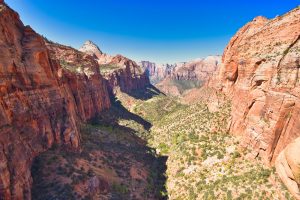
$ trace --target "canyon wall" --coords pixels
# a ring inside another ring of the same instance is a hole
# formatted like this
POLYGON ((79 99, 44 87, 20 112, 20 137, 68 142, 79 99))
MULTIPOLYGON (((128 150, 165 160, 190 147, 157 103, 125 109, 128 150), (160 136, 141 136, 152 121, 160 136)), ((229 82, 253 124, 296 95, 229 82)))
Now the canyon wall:
POLYGON ((83 66, 83 73, 76 73, 69 69, 62 68, 60 62, 55 57, 60 47, 50 45, 50 54, 43 38, 32 30, 29 26, 24 26, 16 13, 1 1, 0 2, 0 112, 0 199, 8 200, 13 199, 31 199, 31 187, 32 181, 30 169, 34 157, 46 150, 56 143, 71 149, 78 149, 80 145, 80 135, 78 129, 78 125, 81 120, 85 121, 93 117, 99 112, 109 107, 110 103, 105 83, 100 74, 97 66, 93 60, 82 54, 71 49, 64 51, 71 59, 67 61, 68 67, 73 67, 73 59, 80 64, 82 59, 88 63, 83 66))
MULTIPOLYGON (((230 132, 236 135, 242 136, 242 145, 254 147, 253 156, 260 155, 266 163, 273 164, 280 153, 291 144, 300 136, 300 125, 299 121, 300 115, 300 82, 299 78, 300 58, 300 10, 299 7, 282 16, 269 20, 263 17, 258 17, 241 28, 231 40, 225 50, 222 59, 223 63, 219 71, 219 76, 209 83, 211 86, 216 87, 227 95, 232 99, 232 120, 230 132)), ((286 166, 291 166, 293 160, 297 163, 293 169, 287 167, 285 170, 292 172, 295 177, 293 178, 289 174, 289 179, 293 180, 296 186, 294 194, 299 193, 299 189, 295 180, 300 174, 300 164, 296 162, 300 154, 300 146, 298 141, 298 150, 291 153, 285 158, 290 164, 286 166)))
POLYGON ((138 66, 135 62, 120 55, 118 55, 113 58, 109 64, 112 65, 119 66, 119 68, 109 73, 103 75, 105 79, 107 79, 110 90, 113 91, 117 86, 123 92, 129 93, 133 91, 133 90, 144 89, 145 87, 150 85, 149 77, 146 75, 145 71, 142 70, 140 66, 138 66))
POLYGON ((100 71, 103 76, 107 81, 110 93, 114 93, 116 89, 120 89, 122 92, 129 93, 135 90, 142 89, 150 85, 150 81, 146 71, 143 69, 135 62, 121 55, 112 56, 101 52, 101 51, 97 45, 90 41, 86 41, 83 45, 79 50, 95 58, 99 65, 100 71))
POLYGON ((53 60, 53 63, 59 64, 62 69, 58 72, 61 76, 61 82, 68 86, 68 94, 70 94, 69 99, 74 99, 76 106, 76 112, 80 119, 84 122, 86 122, 90 119, 94 118, 99 113, 103 110, 110 107, 110 99, 108 93, 108 86, 105 80, 101 75, 99 70, 99 66, 97 62, 94 58, 75 49, 63 45, 51 43, 47 42, 46 45, 49 50, 51 59, 53 60), (61 75, 60 73, 64 73, 61 75))
POLYGON ((221 62, 221 56, 209 56, 203 59, 198 59, 183 63, 181 65, 177 64, 173 71, 171 72, 169 76, 171 79, 184 80, 199 80, 204 82, 208 80, 218 68, 218 67, 221 62))
POLYGON ((181 67, 182 63, 172 64, 158 64, 153 62, 147 61, 142 61, 137 64, 140 66, 145 70, 147 75, 149 76, 151 83, 155 85, 164 79, 171 74, 174 69, 178 64, 179 64, 181 67))
POLYGON ((196 59, 188 62, 178 63, 171 65, 167 65, 159 66, 151 64, 146 65, 146 62, 143 62, 143 67, 147 66, 146 69, 147 70, 151 80, 155 79, 155 86, 165 93, 174 96, 178 96, 191 89, 198 88, 206 84, 207 81, 211 79, 219 68, 221 61, 221 56, 209 56, 203 59, 196 59))
POLYGON ((182 80, 197 80, 206 81, 218 68, 218 66, 221 62, 221 56, 209 56, 203 59, 197 59, 187 62, 181 62, 173 64, 162 64, 162 65, 147 61, 142 61, 138 63, 147 73, 150 79, 153 84, 157 84, 165 79, 182 80))

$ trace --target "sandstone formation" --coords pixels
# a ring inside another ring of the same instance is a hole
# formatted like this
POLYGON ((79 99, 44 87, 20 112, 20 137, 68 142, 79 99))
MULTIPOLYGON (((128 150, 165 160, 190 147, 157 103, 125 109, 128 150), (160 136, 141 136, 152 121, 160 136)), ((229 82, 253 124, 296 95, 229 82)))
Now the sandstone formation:
POLYGON ((109 88, 110 92, 114 93, 117 88, 124 92, 129 93, 135 90, 144 88, 150 84, 149 78, 144 70, 135 62, 121 55, 112 56, 102 53, 100 54, 101 51, 99 49, 95 44, 88 41, 80 49, 81 51, 86 53, 95 57, 98 62, 100 66, 100 71, 101 73, 107 81, 109 88))
MULTIPOLYGON (((151 83, 155 85, 164 79, 171 74, 175 67, 177 67, 177 64, 155 64, 157 63, 146 61, 142 61, 138 63, 146 72, 147 75, 149 76, 151 83)), ((178 65, 182 66, 181 65, 181 63, 178 63, 178 65)))
POLYGON ((94 55, 98 57, 99 57, 103 54, 99 47, 91 41, 89 40, 87 41, 86 41, 83 45, 79 50, 79 51, 84 52, 89 54, 94 55))
POLYGON ((279 155, 276 160, 275 164, 277 172, 283 182, 288 188, 293 195, 294 195, 296 199, 300 199, 300 190, 298 186, 300 183, 300 137, 297 138, 297 139, 288 145, 287 146, 279 155))
POLYGON ((161 67, 154 65, 145 65, 145 61, 143 66, 148 66, 147 70, 149 71, 150 79, 155 80, 155 86, 159 88, 163 93, 175 96, 181 95, 184 91, 202 86, 209 80, 210 80, 218 69, 221 62, 221 56, 209 56, 204 59, 197 59, 187 62, 181 63, 177 63, 173 65, 165 65, 168 67, 161 67))
POLYGON ((218 66, 221 62, 221 57, 219 56, 209 56, 204 59, 198 59, 185 63, 181 65, 175 65, 177 66, 170 75, 171 79, 184 80, 200 80, 204 82, 209 79, 216 70, 217 70, 218 66))
MULTIPOLYGON (((236 135, 241 135, 243 139, 242 144, 245 146, 249 145, 255 148, 254 156, 260 155, 266 162, 273 164, 278 156, 288 144, 292 142, 300 136, 300 125, 299 121, 300 113, 300 82, 299 78, 300 58, 300 10, 299 7, 282 16, 279 16, 271 20, 262 17, 258 17, 241 28, 231 40, 226 48, 222 58, 223 64, 220 69, 218 83, 211 81, 210 84, 219 89, 232 98, 232 119, 230 132, 236 135)), ((290 154, 286 149, 284 154, 288 161, 299 159, 299 154, 290 154)), ((291 167, 291 171, 294 175, 298 169, 291 167)), ((293 180, 299 184, 297 177, 293 180)))
POLYGON ((73 73, 61 67, 59 61, 55 60, 56 52, 64 48, 50 45, 51 57, 43 38, 32 30, 29 26, 24 26, 20 20, 18 14, 13 11, 0 0, 0 74, 1 75, 0 88, 0 199, 10 200, 11 199, 31 199, 31 187, 32 181, 30 171, 31 164, 34 157, 51 147, 55 143, 71 148, 78 148, 80 145, 80 136, 77 126, 81 119, 85 121, 95 116, 98 111, 101 111, 109 107, 110 103, 105 85, 93 60, 71 49, 67 48, 65 52, 68 56, 67 63, 72 67, 75 62, 82 63, 81 59, 87 63, 82 66, 83 73, 73 73))
POLYGON ((96 44, 89 40, 88 40, 79 48, 79 52, 80 51, 92 56, 99 64, 106 64, 110 62, 112 60, 113 56, 103 53, 100 49, 96 44))
POLYGON ((76 112, 82 121, 86 122, 88 120, 94 117, 103 110, 110 107, 110 101, 108 93, 107 85, 105 80, 100 74, 98 63, 90 56, 86 54, 80 52, 72 48, 57 44, 47 42, 47 47, 50 53, 51 59, 53 59, 53 63, 59 64, 62 68, 61 81, 68 86, 69 91, 67 92, 72 95, 67 98, 74 99, 76 104, 76 112))

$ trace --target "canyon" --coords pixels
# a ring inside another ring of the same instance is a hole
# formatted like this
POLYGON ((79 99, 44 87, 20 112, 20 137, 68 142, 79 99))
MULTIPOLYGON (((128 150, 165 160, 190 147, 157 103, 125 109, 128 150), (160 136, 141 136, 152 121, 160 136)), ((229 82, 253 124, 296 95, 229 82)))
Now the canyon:
POLYGON ((282 16, 271 19, 257 17, 240 29, 232 38, 221 56, 213 56, 182 63, 160 65, 147 61, 136 62, 121 55, 112 56, 105 53, 91 41, 87 40, 79 50, 53 42, 35 32, 30 26, 26 26, 22 23, 18 14, 1 0, 0 2, 0 200, 45 199, 176 199, 185 197, 189 199, 240 198, 249 198, 292 199, 291 194, 296 199, 300 199, 300 124, 298 119, 300 114, 299 88, 300 46, 300 8, 298 7, 282 16))

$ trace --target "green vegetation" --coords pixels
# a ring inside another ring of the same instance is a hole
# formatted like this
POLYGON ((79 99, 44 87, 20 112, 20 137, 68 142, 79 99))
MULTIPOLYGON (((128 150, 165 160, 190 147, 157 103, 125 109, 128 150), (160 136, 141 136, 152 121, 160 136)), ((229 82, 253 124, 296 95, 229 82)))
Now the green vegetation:
POLYGON ((119 194, 124 195, 128 194, 129 191, 126 185, 119 184, 117 183, 113 183, 112 188, 115 192, 119 194))
MULTIPOLYGON (((99 123, 93 119, 93 123, 81 125, 81 147, 80 151, 70 151, 62 147, 55 145, 49 150, 43 153, 35 159, 32 169, 33 179, 33 188, 32 193, 33 199, 39 200, 58 199, 78 199, 80 200, 89 199, 101 194, 100 199, 105 199, 111 196, 116 199, 130 199, 131 197, 137 197, 133 199, 162 199, 166 195, 165 182, 165 159, 157 155, 154 150, 144 145, 139 138, 135 135, 133 130, 115 123, 112 118, 108 122, 99 123), (92 193, 93 189, 89 188, 95 177, 99 178, 101 185, 104 189, 92 193)), ((113 115, 118 116, 112 110, 105 113, 109 116, 113 115)))
POLYGON ((207 105, 200 102, 193 105, 183 105, 178 100, 163 96, 158 96, 146 101, 139 102, 134 106, 133 111, 141 116, 151 122, 153 126, 149 132, 148 141, 149 145, 154 148, 162 155, 168 156, 167 166, 167 183, 166 183, 169 199, 184 199, 188 200, 193 199, 278 199, 282 195, 288 194, 287 190, 282 191, 278 189, 278 179, 273 170, 269 169, 258 159, 257 160, 245 159, 249 150, 239 151, 239 143, 237 139, 227 133, 228 120, 230 115, 230 101, 224 101, 216 112, 211 112, 207 105), (276 185, 272 180, 277 179, 276 185))
POLYGON ((121 67, 115 64, 102 64, 101 66, 100 64, 99 70, 100 68, 100 73, 104 75, 107 74, 109 74, 114 71, 121 68, 121 67))
POLYGON ((286 188, 282 186, 274 170, 267 167, 258 159, 251 158, 251 149, 241 149, 238 139, 228 134, 227 130, 231 108, 230 102, 224 100, 213 113, 207 105, 201 102, 190 105, 183 104, 177 99, 162 95, 156 95, 146 100, 136 99, 124 94, 119 94, 119 99, 111 110, 105 113, 91 123, 81 126, 82 152, 69 152, 58 147, 54 147, 37 158, 33 165, 34 179, 33 195, 34 199, 48 199, 52 197, 72 199, 90 199, 88 191, 78 191, 74 188, 85 188, 82 186, 94 177, 108 177, 107 181, 110 192, 104 195, 117 199, 179 199, 183 200, 206 199, 278 199, 282 197, 292 199, 286 188), (148 124, 153 126, 144 126, 148 124))
POLYGON ((60 60, 60 63, 61 67, 73 73, 82 73, 83 71, 82 66, 73 64, 68 62, 64 60, 60 60))

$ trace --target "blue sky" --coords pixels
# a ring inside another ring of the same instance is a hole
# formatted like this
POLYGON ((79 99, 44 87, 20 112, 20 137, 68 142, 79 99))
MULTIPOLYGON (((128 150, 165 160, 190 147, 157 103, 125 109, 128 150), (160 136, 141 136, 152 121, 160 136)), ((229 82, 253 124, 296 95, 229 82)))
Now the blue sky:
POLYGON ((224 48, 236 31, 253 18, 260 15, 270 18, 280 15, 300 5, 300 0, 228 0, 224 1, 218 0, 202 1, 198 0, 83 0, 79 1, 69 0, 4 0, 7 4, 19 13, 24 24, 28 24, 41 34, 54 41, 79 48, 83 42, 89 39, 95 42, 105 52, 113 55, 122 54, 137 61, 142 60, 149 60, 163 63, 168 62, 170 63, 189 60, 210 55, 222 54, 224 48))

